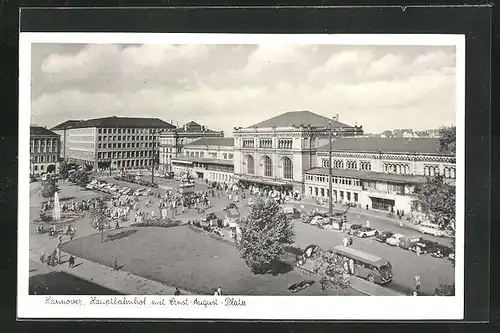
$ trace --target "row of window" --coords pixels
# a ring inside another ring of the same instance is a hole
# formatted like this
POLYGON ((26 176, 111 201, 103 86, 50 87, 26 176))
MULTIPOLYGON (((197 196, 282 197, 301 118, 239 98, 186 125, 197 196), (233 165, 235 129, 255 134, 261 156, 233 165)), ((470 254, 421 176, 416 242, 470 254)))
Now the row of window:
MULTIPOLYGON (((333 200, 338 201, 336 200, 344 201, 344 199, 348 201, 349 202, 358 202, 359 198, 358 193, 354 192, 342 191, 333 190, 332 193, 333 200)), ((325 198, 329 198, 330 193, 328 189, 309 186, 308 189, 308 194, 311 196, 321 197, 325 198)))
POLYGON ((273 140, 271 139, 260 139, 259 142, 259 147, 262 148, 272 148, 273 144, 273 140))
POLYGON ((140 134, 153 133, 153 129, 144 129, 146 128, 139 129, 131 128, 133 129, 127 128, 108 128, 110 129, 102 128, 98 128, 98 133, 101 134, 116 134, 114 133, 121 134, 140 134))
POLYGON ((242 146, 246 148, 253 148, 254 146, 254 141, 255 143, 254 139, 243 139, 242 142, 242 146))
POLYGON ((39 145, 57 146, 58 144, 57 139, 31 139, 30 142, 31 146, 41 146, 39 145))
MULTIPOLYGON (((436 176, 440 175, 440 170, 438 166, 428 165, 424 167, 424 175, 427 176, 436 176)), ((446 178, 450 178, 455 179, 456 177, 456 169, 453 167, 444 167, 443 169, 443 173, 442 175, 446 178)))
POLYGON ((41 146, 36 147, 36 150, 33 146, 30 148, 30 152, 33 153, 45 153, 49 152, 49 153, 53 152, 57 152, 58 147, 57 146, 53 147, 52 146, 44 147, 46 146, 40 147, 41 146))
POLYGON ((119 168, 138 167, 146 167, 151 165, 152 164, 152 160, 148 159, 144 160, 132 160, 114 161, 114 164, 119 168))
MULTIPOLYGON (((186 151, 185 155, 188 157, 204 158, 204 154, 203 150, 202 152, 195 151, 197 152, 190 151, 186 151)), ((227 160, 227 159, 232 160, 234 156, 234 154, 232 153, 221 153, 222 159, 227 160)), ((207 154, 209 158, 216 159, 217 159, 218 155, 217 152, 208 152, 207 154)))
MULTIPOLYGON (((335 184, 339 184, 353 186, 361 186, 361 183, 359 179, 342 177, 332 176, 332 183, 335 184)), ((330 177, 323 175, 316 175, 306 174, 305 176, 307 181, 313 181, 317 182, 328 183, 328 178, 330 177)))
MULTIPOLYGON (((283 179, 293 179, 293 165, 291 159, 286 157, 281 160, 282 174, 283 179)), ((261 161, 261 166, 263 166, 264 174, 265 177, 273 177, 273 170, 272 161, 270 157, 264 156, 261 161)), ((255 166, 254 159, 251 155, 247 155, 245 158, 246 169, 246 173, 251 175, 255 174, 255 166)))
POLYGON ((118 135, 120 136, 98 136, 98 141, 142 141, 147 140, 152 141, 154 137, 152 136, 122 136, 118 135))
POLYGON ((106 158, 136 158, 147 157, 151 158, 153 155, 152 156, 152 151, 134 151, 130 152, 130 151, 123 152, 119 151, 120 152, 113 151, 115 152, 98 152, 98 157, 99 159, 106 158))
POLYGON ((392 163, 384 163, 384 171, 387 173, 406 174, 410 174, 410 168, 408 164, 392 163))
POLYGON ((35 155, 32 160, 33 163, 43 163, 56 162, 57 158, 55 155, 50 156, 40 155, 42 156, 35 155))
POLYGON ((293 140, 291 139, 279 139, 278 142, 278 148, 281 149, 291 149, 293 145, 293 140))
MULTIPOLYGON (((102 143, 104 144, 99 143, 98 145, 98 149, 106 149, 119 148, 117 149, 126 148, 153 148, 153 143, 151 142, 143 142, 141 143, 108 143, 110 144, 102 143)), ((158 147, 158 144, 155 144, 155 147, 158 147)))
POLYGON ((217 173, 213 172, 210 172, 208 176, 208 179, 212 181, 218 181, 229 182, 231 179, 230 175, 226 174, 217 173))

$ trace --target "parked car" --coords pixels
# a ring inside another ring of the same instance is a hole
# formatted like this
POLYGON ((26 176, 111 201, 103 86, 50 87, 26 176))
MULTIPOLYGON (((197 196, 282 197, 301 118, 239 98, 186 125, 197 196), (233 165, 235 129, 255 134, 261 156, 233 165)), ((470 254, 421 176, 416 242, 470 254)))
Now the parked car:
POLYGON ((283 211, 289 218, 293 219, 297 219, 301 217, 299 210, 292 206, 285 206, 283 207, 283 211))
POLYGON ((348 227, 347 232, 350 235, 354 235, 355 232, 360 229, 364 227, 363 226, 359 224, 353 224, 348 227))
POLYGON ((453 249, 445 245, 441 244, 436 244, 436 245, 428 249, 427 253, 436 258, 440 258, 449 257, 450 254, 453 253, 453 249))
POLYGON ((423 240, 422 237, 414 236, 416 237, 404 237, 400 240, 399 245, 399 247, 405 249, 405 250, 409 250, 418 242, 423 240))
POLYGON ((381 231, 383 232, 379 232, 375 237, 375 241, 376 240, 380 242, 385 243, 387 239, 388 239, 394 235, 394 233, 389 231, 381 231))
POLYGON ((367 227, 361 227, 353 232, 353 235, 358 236, 356 237, 364 238, 376 236, 378 232, 375 229, 367 227))
POLYGON ((216 214, 213 212, 212 212, 205 214, 201 219, 201 221, 207 223, 213 220, 217 220, 218 218, 216 214))
POLYGON ((414 252, 417 252, 417 249, 420 249, 420 253, 424 254, 429 252, 429 249, 433 248, 440 245, 439 243, 434 241, 423 239, 414 243, 410 250, 414 252))
POLYGON ((440 228, 440 226, 436 224, 428 223, 424 223, 419 226, 419 231, 424 234, 427 234, 432 235, 438 237, 442 237, 446 235, 446 231, 440 228))
POLYGON ((386 243, 392 246, 399 246, 401 239, 405 238, 405 236, 401 234, 393 234, 392 236, 386 239, 386 243))
POLYGON ((317 215, 313 217, 309 223, 312 225, 323 225, 325 222, 325 218, 323 216, 317 215))

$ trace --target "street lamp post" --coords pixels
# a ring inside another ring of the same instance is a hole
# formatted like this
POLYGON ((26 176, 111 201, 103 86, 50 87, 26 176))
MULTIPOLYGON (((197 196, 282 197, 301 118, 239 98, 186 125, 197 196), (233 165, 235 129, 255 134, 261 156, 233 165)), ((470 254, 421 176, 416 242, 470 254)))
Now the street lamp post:
POLYGON ((154 184, 154 175, 155 157, 155 141, 156 131, 153 130, 152 132, 153 142, 152 147, 152 155, 151 172, 151 183, 154 184))
POLYGON ((328 162, 329 170, 329 175, 328 179, 329 183, 329 216, 331 217, 333 216, 332 199, 332 123, 333 122, 329 121, 329 164, 328 162))

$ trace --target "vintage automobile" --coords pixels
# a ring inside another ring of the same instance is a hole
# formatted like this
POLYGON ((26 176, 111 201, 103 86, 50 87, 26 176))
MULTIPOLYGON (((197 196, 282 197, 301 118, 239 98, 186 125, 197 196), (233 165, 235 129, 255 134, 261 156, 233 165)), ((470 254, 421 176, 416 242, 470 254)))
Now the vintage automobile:
POLYGON ((453 253, 453 249, 445 245, 441 244, 438 244, 428 249, 427 253, 436 258, 440 258, 449 257, 450 254, 453 253))
POLYGON ((413 246, 409 249, 414 252, 415 252, 419 249, 422 254, 428 253, 430 249, 442 245, 437 242, 429 240, 423 239, 421 239, 413 244, 413 246))
POLYGON ((292 219, 299 219, 301 216, 299 210, 292 206, 284 206, 283 209, 283 211, 287 217, 291 218, 292 219))
POLYGON ((364 227, 363 226, 359 224, 353 224, 348 227, 347 232, 350 235, 354 235, 355 232, 360 229, 364 227))
POLYGON ((201 219, 202 222, 209 223, 211 221, 216 220, 218 219, 217 215, 213 212, 212 212, 205 214, 201 219))
POLYGON ((376 240, 382 243, 385 243, 387 239, 388 239, 394 235, 394 233, 389 231, 381 231, 383 232, 379 232, 375 237, 375 241, 376 240))
POLYGON ((309 224, 314 225, 321 225, 326 224, 324 223, 328 221, 325 217, 318 215, 317 215, 313 217, 309 223, 309 224))
POLYGON ((439 225, 430 223, 424 223, 419 226, 419 231, 424 234, 427 234, 432 235, 438 237, 443 237, 446 235, 446 231, 440 228, 439 225))
POLYGON ((418 242, 423 240, 423 238, 418 236, 414 236, 410 237, 404 237, 400 240, 399 245, 400 248, 407 250, 411 250, 414 245, 418 242))
POLYGON ((401 239, 405 238, 405 236, 401 234, 393 234, 392 236, 386 239, 386 243, 392 246, 399 246, 401 239))
POLYGON ((367 227, 361 227, 353 232, 353 235, 358 237, 363 238, 372 237, 377 235, 378 231, 375 229, 367 227))

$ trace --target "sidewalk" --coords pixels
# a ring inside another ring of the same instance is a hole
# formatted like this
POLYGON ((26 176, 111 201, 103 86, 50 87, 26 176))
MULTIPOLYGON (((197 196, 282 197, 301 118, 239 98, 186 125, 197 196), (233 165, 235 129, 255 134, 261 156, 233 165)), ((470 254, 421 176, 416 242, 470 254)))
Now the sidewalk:
POLYGON ((407 296, 405 295, 380 285, 375 284, 361 278, 354 276, 350 276, 350 287, 366 295, 371 296, 407 296))
MULTIPOLYGON (((114 271, 110 267, 96 263, 80 258, 76 258, 74 268, 69 268, 67 261, 70 255, 61 251, 61 265, 54 267, 45 266, 52 271, 64 272, 92 282, 108 289, 114 290, 120 293, 128 295, 174 295, 175 291, 175 287, 165 285, 161 283, 138 276, 122 270, 114 271)), ((39 262, 34 253, 30 253, 30 261, 39 262)), ((179 288, 183 296, 192 294, 179 288)))

